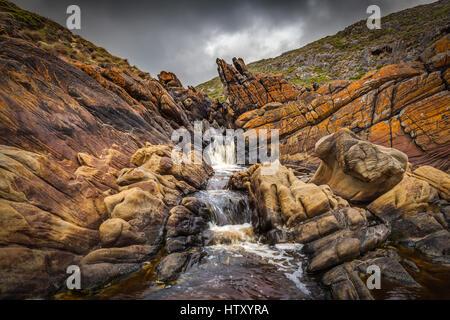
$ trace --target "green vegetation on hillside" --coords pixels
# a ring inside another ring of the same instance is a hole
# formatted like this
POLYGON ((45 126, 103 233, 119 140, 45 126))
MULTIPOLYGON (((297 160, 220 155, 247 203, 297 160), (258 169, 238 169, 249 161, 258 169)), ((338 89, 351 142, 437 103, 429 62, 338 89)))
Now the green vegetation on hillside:
MULTIPOLYGON (((408 9, 382 17, 380 30, 369 30, 366 25, 366 21, 362 20, 338 32, 334 35, 325 37, 300 48, 286 52, 277 57, 265 59, 247 64, 249 69, 252 73, 270 73, 275 74, 282 73, 288 81, 294 84, 305 86, 313 84, 322 85, 332 80, 341 79, 358 79, 372 69, 378 69, 385 65, 416 59, 422 51, 438 38, 440 32, 448 32, 450 25, 450 0, 442 0, 437 2, 408 9)), ((222 96, 222 86, 218 77, 197 86, 197 89, 201 90, 213 98, 222 96)))
POLYGON ((11 37, 21 38, 32 42, 42 49, 56 56, 83 62, 83 63, 102 66, 107 65, 113 65, 119 68, 125 73, 132 73, 144 79, 149 79, 150 75, 134 66, 130 66, 127 60, 112 55, 103 48, 99 47, 77 35, 73 34, 68 30, 59 24, 51 20, 33 13, 24 10, 9 2, 4 0, 0 0, 0 34, 4 34, 11 37))

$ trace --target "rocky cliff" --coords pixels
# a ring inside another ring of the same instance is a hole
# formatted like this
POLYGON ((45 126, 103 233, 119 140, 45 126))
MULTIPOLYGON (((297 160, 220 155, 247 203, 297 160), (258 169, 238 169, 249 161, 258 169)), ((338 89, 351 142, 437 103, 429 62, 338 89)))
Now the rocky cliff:
POLYGON ((449 35, 444 35, 422 53, 417 61, 390 65, 370 71, 358 80, 336 80, 316 89, 312 87, 298 89, 290 85, 281 77, 269 76, 272 81, 271 86, 263 86, 260 79, 267 79, 264 75, 253 76, 243 65, 243 61, 234 60, 234 66, 224 64, 222 60, 218 61, 219 71, 229 100, 236 108, 235 126, 245 129, 278 129, 281 139, 280 153, 286 161, 304 158, 304 154, 314 154, 314 145, 322 137, 346 126, 361 137, 378 144, 399 149, 407 154, 412 164, 416 165, 429 164, 446 171, 450 168, 448 154, 450 146, 449 117, 450 96, 449 91, 449 35), (254 109, 241 114, 243 109, 254 109), (221 74, 231 75, 226 77, 221 74))
MULTIPOLYGON (((68 265, 80 265, 83 272, 83 288, 92 288, 140 268, 142 263, 155 257, 166 242, 165 235, 180 236, 181 245, 188 245, 185 237, 197 234, 205 226, 198 214, 200 206, 179 205, 183 197, 204 186, 212 169, 206 165, 178 166, 172 162, 170 154, 170 137, 173 130, 182 127, 192 131, 192 121, 206 119, 214 108, 208 98, 192 89, 186 89, 178 82, 167 80, 167 73, 162 72, 159 81, 129 65, 125 60, 115 57, 51 21, 23 10, 6 1, 0 1, 0 182, 1 229, 0 234, 0 296, 19 298, 46 296, 57 291, 67 276, 65 272, 68 265), (178 230, 174 220, 188 222, 185 230, 178 230)), ((194 244, 199 240, 192 236, 188 242, 194 244)), ((215 113, 214 117, 220 122, 220 116, 215 113)))

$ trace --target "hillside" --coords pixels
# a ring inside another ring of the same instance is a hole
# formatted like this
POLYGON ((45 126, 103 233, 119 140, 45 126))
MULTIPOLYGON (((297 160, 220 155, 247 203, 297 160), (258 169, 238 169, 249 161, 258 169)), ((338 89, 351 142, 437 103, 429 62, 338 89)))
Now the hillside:
POLYGON ((38 47, 56 56, 75 61, 79 61, 91 65, 103 66, 108 65, 113 65, 126 73, 135 75, 142 79, 149 79, 150 75, 129 64, 127 60, 112 55, 103 48, 99 47, 77 35, 74 34, 59 24, 49 19, 22 9, 12 3, 2 0, 0 0, 0 33, 11 37, 23 39, 32 42, 38 47))
MULTIPOLYGON (((367 72, 373 69, 378 69, 383 66, 404 61, 416 60, 423 50, 436 40, 436 35, 450 27, 450 0, 442 0, 431 4, 419 6, 391 14, 382 18, 382 30, 369 30, 366 26, 366 21, 362 20, 333 35, 318 40, 298 49, 286 52, 279 56, 254 62, 247 64, 251 73, 281 73, 290 83, 305 86, 314 84, 321 85, 333 80, 342 79, 359 79, 367 72)), ((196 87, 212 98, 225 99, 219 77, 210 80, 196 87)))

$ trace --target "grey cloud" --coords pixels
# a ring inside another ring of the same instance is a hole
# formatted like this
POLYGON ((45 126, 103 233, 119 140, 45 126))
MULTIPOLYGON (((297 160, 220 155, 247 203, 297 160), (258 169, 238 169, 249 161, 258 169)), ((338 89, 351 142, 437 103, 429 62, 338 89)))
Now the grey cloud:
POLYGON ((220 53, 221 57, 228 59, 235 56, 251 59, 267 58, 301 46, 325 36, 330 35, 357 21, 367 17, 366 8, 371 4, 379 4, 383 15, 420 4, 433 2, 429 0, 357 0, 339 1, 325 0, 321 1, 303 0, 252 1, 248 0, 214 1, 208 0, 162 1, 142 1, 132 0, 114 1, 98 0, 94 1, 82 0, 12 0, 20 7, 48 17, 65 26, 67 5, 78 4, 82 12, 82 30, 78 33, 85 38, 107 49, 113 54, 126 58, 133 64, 155 76, 161 70, 174 71, 185 85, 189 84, 194 85, 208 80, 217 75, 214 53, 220 53))

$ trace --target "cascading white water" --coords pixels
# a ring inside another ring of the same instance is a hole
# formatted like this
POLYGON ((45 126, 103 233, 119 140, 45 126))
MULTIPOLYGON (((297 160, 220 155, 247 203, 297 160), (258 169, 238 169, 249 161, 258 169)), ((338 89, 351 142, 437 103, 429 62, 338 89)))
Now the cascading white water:
POLYGON ((209 228, 203 235, 205 240, 203 249, 206 254, 201 264, 195 264, 184 274, 180 278, 176 284, 164 287, 155 287, 152 281, 147 290, 136 290, 137 297, 148 299, 184 299, 188 297, 194 299, 307 299, 312 297, 323 298, 321 291, 315 284, 315 280, 303 274, 303 263, 304 258, 300 251, 301 246, 297 244, 281 244, 273 246, 261 243, 255 233, 251 222, 252 212, 247 194, 238 191, 228 190, 226 186, 230 176, 234 172, 245 169, 236 164, 236 150, 234 141, 223 143, 220 136, 210 150, 209 156, 215 173, 208 182, 206 189, 196 192, 193 196, 199 199, 209 207, 211 213, 210 217, 209 228))
POLYGON ((263 263, 275 266, 281 274, 294 283, 297 288, 304 294, 309 295, 309 291, 301 281, 302 275, 302 264, 298 257, 300 246, 292 244, 292 247, 280 248, 273 248, 259 243, 251 224, 251 212, 247 195, 240 192, 228 190, 225 187, 231 173, 244 169, 237 164, 236 157, 236 149, 234 139, 228 139, 224 137, 217 137, 210 146, 209 156, 215 175, 210 180, 206 189, 197 193, 196 197, 208 204, 211 210, 211 221, 209 225, 212 233, 212 246, 208 247, 215 256, 220 252, 229 254, 235 257, 244 256, 250 259, 263 259, 263 263))
POLYGON ((230 175, 233 172, 244 169, 236 164, 236 151, 234 139, 218 136, 211 144, 208 155, 215 173, 214 177, 211 177, 205 190, 197 192, 196 197, 208 204, 212 212, 211 227, 218 226, 248 224, 251 216, 248 202, 248 198, 244 193, 228 190, 225 188, 230 175))
POLYGON ((233 168, 237 166, 236 157, 236 152, 235 143, 233 139, 228 140, 226 139, 217 139, 212 142, 210 151, 209 156, 210 156, 211 164, 214 169, 222 169, 233 168))

